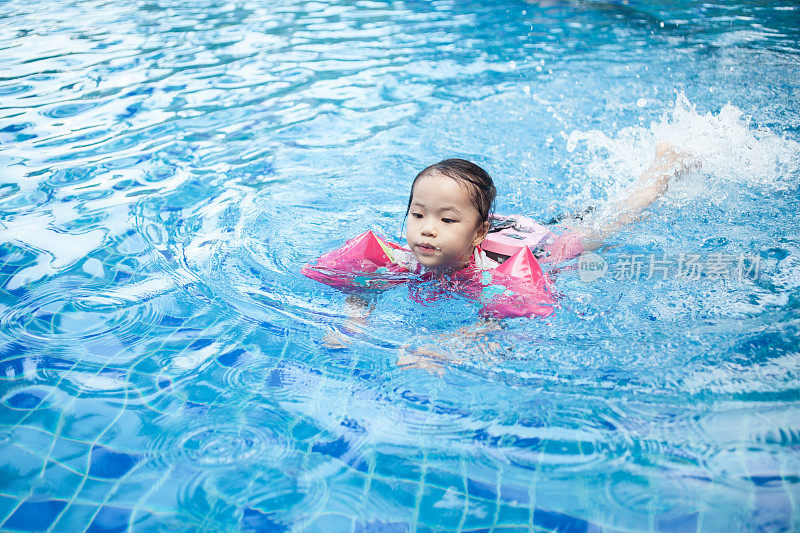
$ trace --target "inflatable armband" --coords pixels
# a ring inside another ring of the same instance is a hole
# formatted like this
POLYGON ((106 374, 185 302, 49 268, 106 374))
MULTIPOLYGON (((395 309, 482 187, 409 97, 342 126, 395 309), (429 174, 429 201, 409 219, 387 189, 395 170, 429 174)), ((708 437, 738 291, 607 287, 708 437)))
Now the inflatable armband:
POLYGON ((374 286, 377 280, 381 286, 380 281, 390 285, 400 283, 399 280, 379 280, 375 274, 383 274, 409 272, 407 267, 395 261, 396 250, 404 250, 400 246, 385 241, 376 236, 372 231, 368 231, 346 242, 343 247, 327 253, 318 258, 314 265, 305 265, 301 271, 307 277, 339 289, 354 289, 374 286))
MULTIPOLYGON (((552 294, 550 281, 527 246, 524 246, 501 265, 494 269, 482 271, 476 268, 474 264, 454 274, 455 290, 480 301, 482 305, 481 315, 495 318, 545 316, 550 315, 556 302, 552 294)), ((348 241, 342 248, 324 254, 312 265, 305 265, 301 271, 307 277, 342 290, 375 287, 385 288, 406 281, 396 277, 392 278, 390 274, 410 273, 410 268, 398 260, 399 254, 411 252, 395 244, 382 240, 370 230, 348 241)))
POLYGON ((556 302, 552 292, 550 279, 542 270, 538 262, 528 247, 524 246, 497 268, 483 273, 488 279, 484 280, 484 293, 481 299, 483 306, 481 312, 483 316, 500 318, 511 317, 548 316, 553 313, 556 302))

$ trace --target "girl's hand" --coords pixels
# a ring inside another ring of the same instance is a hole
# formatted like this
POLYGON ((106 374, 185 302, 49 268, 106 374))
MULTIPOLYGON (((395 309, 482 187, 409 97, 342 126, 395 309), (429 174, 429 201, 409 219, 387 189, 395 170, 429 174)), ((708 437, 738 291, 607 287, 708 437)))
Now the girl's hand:
POLYGON ((447 360, 446 356, 426 348, 419 348, 409 351, 407 346, 404 346, 405 352, 398 357, 397 361, 397 365, 402 367, 422 369, 438 375, 444 375, 444 370, 443 365, 447 360))
POLYGON ((479 357, 487 357, 491 360, 496 360, 496 355, 500 349, 500 344, 490 339, 490 333, 501 329, 501 325, 491 319, 475 325, 465 326, 449 334, 435 335, 424 338, 426 345, 412 348, 409 342, 401 346, 401 354, 397 360, 397 365, 402 367, 423 369, 440 375, 444 373, 444 366, 448 363, 462 363, 465 361, 457 356, 453 356, 443 352, 440 347, 459 353, 467 352, 479 357))

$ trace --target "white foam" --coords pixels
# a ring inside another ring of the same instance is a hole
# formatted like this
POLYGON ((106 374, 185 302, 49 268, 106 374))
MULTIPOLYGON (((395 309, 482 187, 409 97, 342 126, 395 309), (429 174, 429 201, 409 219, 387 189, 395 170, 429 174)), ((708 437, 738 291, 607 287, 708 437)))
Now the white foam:
POLYGON ((669 110, 648 126, 629 126, 609 135, 598 130, 575 130, 568 135, 566 148, 570 152, 585 150, 590 158, 573 183, 578 191, 576 200, 597 200, 597 188, 605 189, 611 199, 618 197, 623 189, 631 184, 653 160, 655 145, 664 140, 681 150, 695 155, 701 163, 701 168, 671 183, 669 200, 683 205, 700 196, 719 205, 724 205, 731 183, 774 190, 784 190, 797 182, 800 169, 800 145, 769 130, 755 126, 750 118, 734 105, 728 103, 717 112, 700 113, 684 94, 680 93, 669 110))

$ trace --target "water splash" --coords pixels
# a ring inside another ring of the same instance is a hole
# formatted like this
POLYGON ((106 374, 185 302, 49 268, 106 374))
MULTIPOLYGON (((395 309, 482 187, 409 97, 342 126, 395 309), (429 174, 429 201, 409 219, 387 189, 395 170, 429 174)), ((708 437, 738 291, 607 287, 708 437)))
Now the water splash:
POLYGON ((573 130, 566 140, 566 150, 571 153, 582 150, 589 154, 590 162, 573 182, 579 191, 576 196, 585 201, 597 196, 597 187, 608 189, 609 199, 618 199, 632 182, 653 160, 655 144, 667 141, 681 151, 694 156, 702 167, 671 184, 669 199, 683 206, 699 196, 718 205, 726 205, 730 184, 760 188, 765 191, 785 191, 797 185, 800 178, 800 144, 767 129, 759 127, 735 105, 727 104, 717 112, 701 113, 682 91, 659 119, 646 126, 628 126, 610 135, 598 130, 573 130), (588 183, 580 187, 576 180, 589 177, 588 183))

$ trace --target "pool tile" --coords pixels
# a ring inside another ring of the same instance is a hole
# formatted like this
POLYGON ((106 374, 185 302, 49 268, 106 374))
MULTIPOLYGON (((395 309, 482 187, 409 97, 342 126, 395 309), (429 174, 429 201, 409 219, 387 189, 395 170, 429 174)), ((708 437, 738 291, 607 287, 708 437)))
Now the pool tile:
MULTIPOLYGON (((337 475, 337 480, 324 502, 324 506, 319 508, 319 513, 337 514, 345 516, 359 516, 359 509, 370 508, 373 502, 381 501, 382 495, 365 491, 366 478, 358 472, 346 471, 337 475)), ((292 513, 296 516, 300 515, 302 519, 313 518, 312 511, 320 503, 307 500, 297 502, 295 509, 301 511, 292 513)), ((282 510, 291 510, 292 501, 290 500, 289 505, 280 506, 282 510)), ((270 498, 269 506, 274 507, 278 500, 274 498, 270 498)), ((320 493, 310 493, 315 496, 320 493)))
POLYGON ((161 316, 158 324, 165 327, 172 328, 178 328, 182 326, 186 321, 186 319, 181 317, 174 317, 164 312, 161 316))
POLYGON ((4 495, 0 495, 0 525, 4 522, 16 507, 19 501, 19 499, 9 496, 4 495))
POLYGON ((35 531, 42 531, 48 529, 54 521, 67 505, 67 502, 62 500, 27 500, 21 504, 7 520, 3 524, 3 528, 14 530, 35 531))
MULTIPOLYGON (((4 362, 8 360, 19 360, 19 358, 24 357, 30 349, 22 343, 17 341, 12 341, 0 347, 0 361, 4 362)), ((0 372, 0 376, 8 377, 5 371, 0 372)), ((0 365, 0 370, 5 368, 1 362, 0 365)))
POLYGON ((79 473, 85 473, 87 468, 87 455, 89 455, 91 449, 91 445, 87 443, 73 441, 68 439, 58 438, 54 444, 50 454, 50 458, 79 473))
POLYGON ((99 339, 84 343, 80 348, 92 354, 92 360, 98 361, 98 360, 119 366, 125 361, 129 361, 133 359, 138 355, 134 347, 140 342, 141 337, 137 336, 123 339, 111 338, 99 339))
POLYGON ((353 533, 409 533, 413 530, 410 524, 402 522, 378 521, 356 521, 353 529, 353 533))
POLYGON ((221 531, 231 528, 232 525, 241 522, 240 518, 241 514, 240 509, 235 505, 220 498, 212 497, 212 504, 206 511, 200 510, 198 514, 203 515, 203 520, 202 529, 207 530, 221 531))
POLYGON ((241 531, 252 531, 269 533, 274 532, 282 532, 288 530, 288 526, 275 519, 273 513, 263 513, 257 509, 245 508, 242 514, 242 518, 240 524, 241 531))
POLYGON ((9 382, 17 379, 21 380, 35 368, 37 359, 31 356, 36 352, 30 351, 28 347, 16 342, 12 342, 0 348, 0 380, 9 382))
POLYGON ((463 525, 464 529, 474 529, 489 528, 493 526, 494 518, 496 507, 495 503, 480 499, 469 498, 465 520, 463 525))
POLYGON ((41 470, 43 462, 42 458, 27 451, 19 447, 12 447, 8 453, 0 454, 0 480, 2 483, 2 489, 5 493, 10 494, 20 493, 27 494, 32 486, 33 480, 41 470), (13 476, 8 476, 9 473, 13 473, 13 476))
POLYGON ((131 518, 132 510, 126 508, 107 506, 103 506, 99 510, 86 531, 86 533, 112 533, 123 532, 127 530, 131 518))
MULTIPOLYGON (((94 494, 101 494, 105 490, 113 490, 113 499, 114 503, 121 507, 133 507, 146 495, 152 490, 154 485, 159 481, 163 474, 155 471, 146 473, 142 473, 142 469, 138 468, 135 476, 130 476, 123 480, 101 480, 87 479, 85 487, 96 486, 96 492, 90 491, 81 491, 84 497, 94 494)), ((103 501, 92 497, 92 501, 103 501)))
POLYGON ((469 478, 467 480, 467 491, 471 499, 474 498, 481 498, 492 502, 496 501, 498 496, 496 488, 494 484, 469 478))
POLYGON ((76 399, 69 410, 63 414, 63 425, 60 432, 63 437, 79 441, 94 442, 113 425, 115 420, 120 414, 118 408, 101 401, 89 399, 76 399))
MULTIPOLYGON (((47 431, 43 431, 38 427, 31 425, 26 425, 10 429, 9 439, 25 443, 24 448, 19 446, 12 447, 37 456, 42 457, 47 455, 53 444, 53 435, 47 431)), ((0 456, 0 460, 2 460, 3 456, 0 456)))
POLYGON ((47 395, 48 391, 44 389, 35 387, 25 387, 6 395, 3 399, 3 403, 8 407, 18 410, 33 410, 40 406, 47 395))
POLYGON ((423 491, 419 509, 419 522, 431 528, 443 528, 447 530, 456 530, 460 522, 466 502, 466 497, 452 488, 444 490, 437 487, 426 486, 423 491))
POLYGON ((343 436, 333 440, 319 441, 312 445, 311 451, 323 454, 340 460, 346 464, 363 472, 367 472, 369 467, 365 459, 356 450, 352 448, 350 442, 343 436))
POLYGON ((439 526, 434 526, 428 525, 421 523, 417 523, 416 533, 445 533, 451 531, 456 531, 455 527, 446 528, 439 526))
POLYGON ((315 425, 309 423, 303 419, 297 419, 292 428, 292 438, 298 441, 305 441, 311 439, 316 439, 320 433, 320 429, 315 425))
POLYGON ((49 498, 70 500, 72 498, 83 480, 84 476, 66 468, 62 465, 49 460, 45 470, 43 479, 37 487, 38 493, 46 493, 49 498))
POLYGON ((92 505, 72 503, 63 511, 51 527, 52 531, 57 532, 65 531, 69 532, 74 531, 83 531, 91 521, 98 509, 99 505, 92 505))
POLYGON ((25 411, 21 411, 3 408, 0 404, 0 427, 13 427, 21 423, 24 418, 27 424, 27 422, 30 417, 30 413, 25 411))
POLYGON ((99 506, 108 497, 112 490, 115 490, 116 484, 110 480, 103 480, 87 478, 81 487, 75 498, 77 501, 95 503, 99 506))
POLYGON ((500 495, 501 501, 515 507, 520 506, 527 506, 531 504, 530 494, 528 489, 529 488, 511 484, 503 484, 500 489, 500 495))
POLYGON ((91 455, 89 475, 94 477, 110 479, 120 478, 126 474, 138 464, 140 457, 122 452, 117 452, 96 444, 91 451, 91 455))
POLYGON ((389 455, 377 452, 374 454, 375 460, 375 473, 384 477, 395 479, 401 479, 418 482, 422 477, 422 467, 424 463, 424 459, 421 454, 407 455, 408 453, 389 455))
MULTIPOLYGON (((246 492, 254 483, 257 487, 262 481, 259 477, 253 478, 253 472, 243 468, 239 468, 215 473, 198 473, 194 478, 186 478, 182 484, 173 488, 177 493, 177 498, 182 513, 191 515, 203 521, 203 529, 224 529, 226 524, 233 524, 240 521, 241 511, 239 506, 227 500, 219 494, 241 494, 246 492), (221 486, 230 478, 237 478, 234 482, 221 486)), ((265 512, 250 503, 248 507, 260 512, 265 512)))
POLYGON ((352 532, 354 527, 353 520, 351 517, 337 514, 325 514, 318 517, 313 521, 304 529, 304 533, 345 533, 352 532))
POLYGON ((188 483, 196 483, 193 479, 198 475, 196 470, 187 467, 177 466, 168 472, 164 477, 156 482, 157 488, 148 494, 144 507, 149 510, 161 512, 163 510, 172 509, 176 510, 182 508, 176 491, 176 487, 181 487, 188 483))
POLYGON ((417 484, 405 481, 385 479, 373 479, 371 483, 369 498, 377 496, 393 504, 397 512, 410 515, 414 511, 418 486, 417 484))
POLYGON ((246 360, 250 357, 250 353, 241 348, 237 348, 223 353, 217 356, 217 361, 222 365, 228 367, 233 366, 246 360))
POLYGON ((497 521, 498 525, 509 526, 526 526, 530 521, 530 511, 528 507, 522 507, 501 505, 498 513, 498 517, 497 521))
POLYGON ((430 466, 426 471, 425 480, 426 485, 432 485, 446 490, 452 486, 457 492, 465 493, 466 491, 467 482, 463 475, 459 472, 450 472, 430 466))
POLYGON ((198 403, 188 401, 184 404, 182 412, 182 416, 196 417, 201 416, 207 413, 209 409, 209 405, 198 403))
POLYGON ((562 513, 540 509, 535 509, 533 515, 533 525, 551 530, 556 530, 560 532, 589 532, 602 530, 598 526, 591 524, 585 520, 562 513))
POLYGON ((752 518, 753 526, 759 530, 764 531, 788 531, 791 529, 793 509, 789 496, 783 486, 766 488, 758 487, 755 490, 755 501, 752 511, 752 518))
POLYGON ((696 533, 698 529, 699 512, 694 513, 682 514, 673 513, 668 515, 660 515, 655 517, 654 524, 654 531, 661 533, 696 533))
POLYGON ((0 425, 4 425, 13 427, 22 425, 38 429, 45 433, 52 434, 56 432, 64 417, 63 413, 58 406, 54 405, 53 406, 41 407, 30 412, 18 411, 0 408, 0 425))
POLYGON ((193 382, 190 387, 185 386, 180 389, 179 394, 185 396, 186 399, 191 402, 201 404, 212 404, 220 395, 220 389, 214 384, 201 381, 197 382, 193 382))
POLYGON ((202 529, 197 524, 191 521, 182 520, 178 514, 172 512, 152 513, 148 510, 140 508, 132 511, 130 522, 132 526, 130 530, 134 532, 167 531, 194 531, 202 529))

